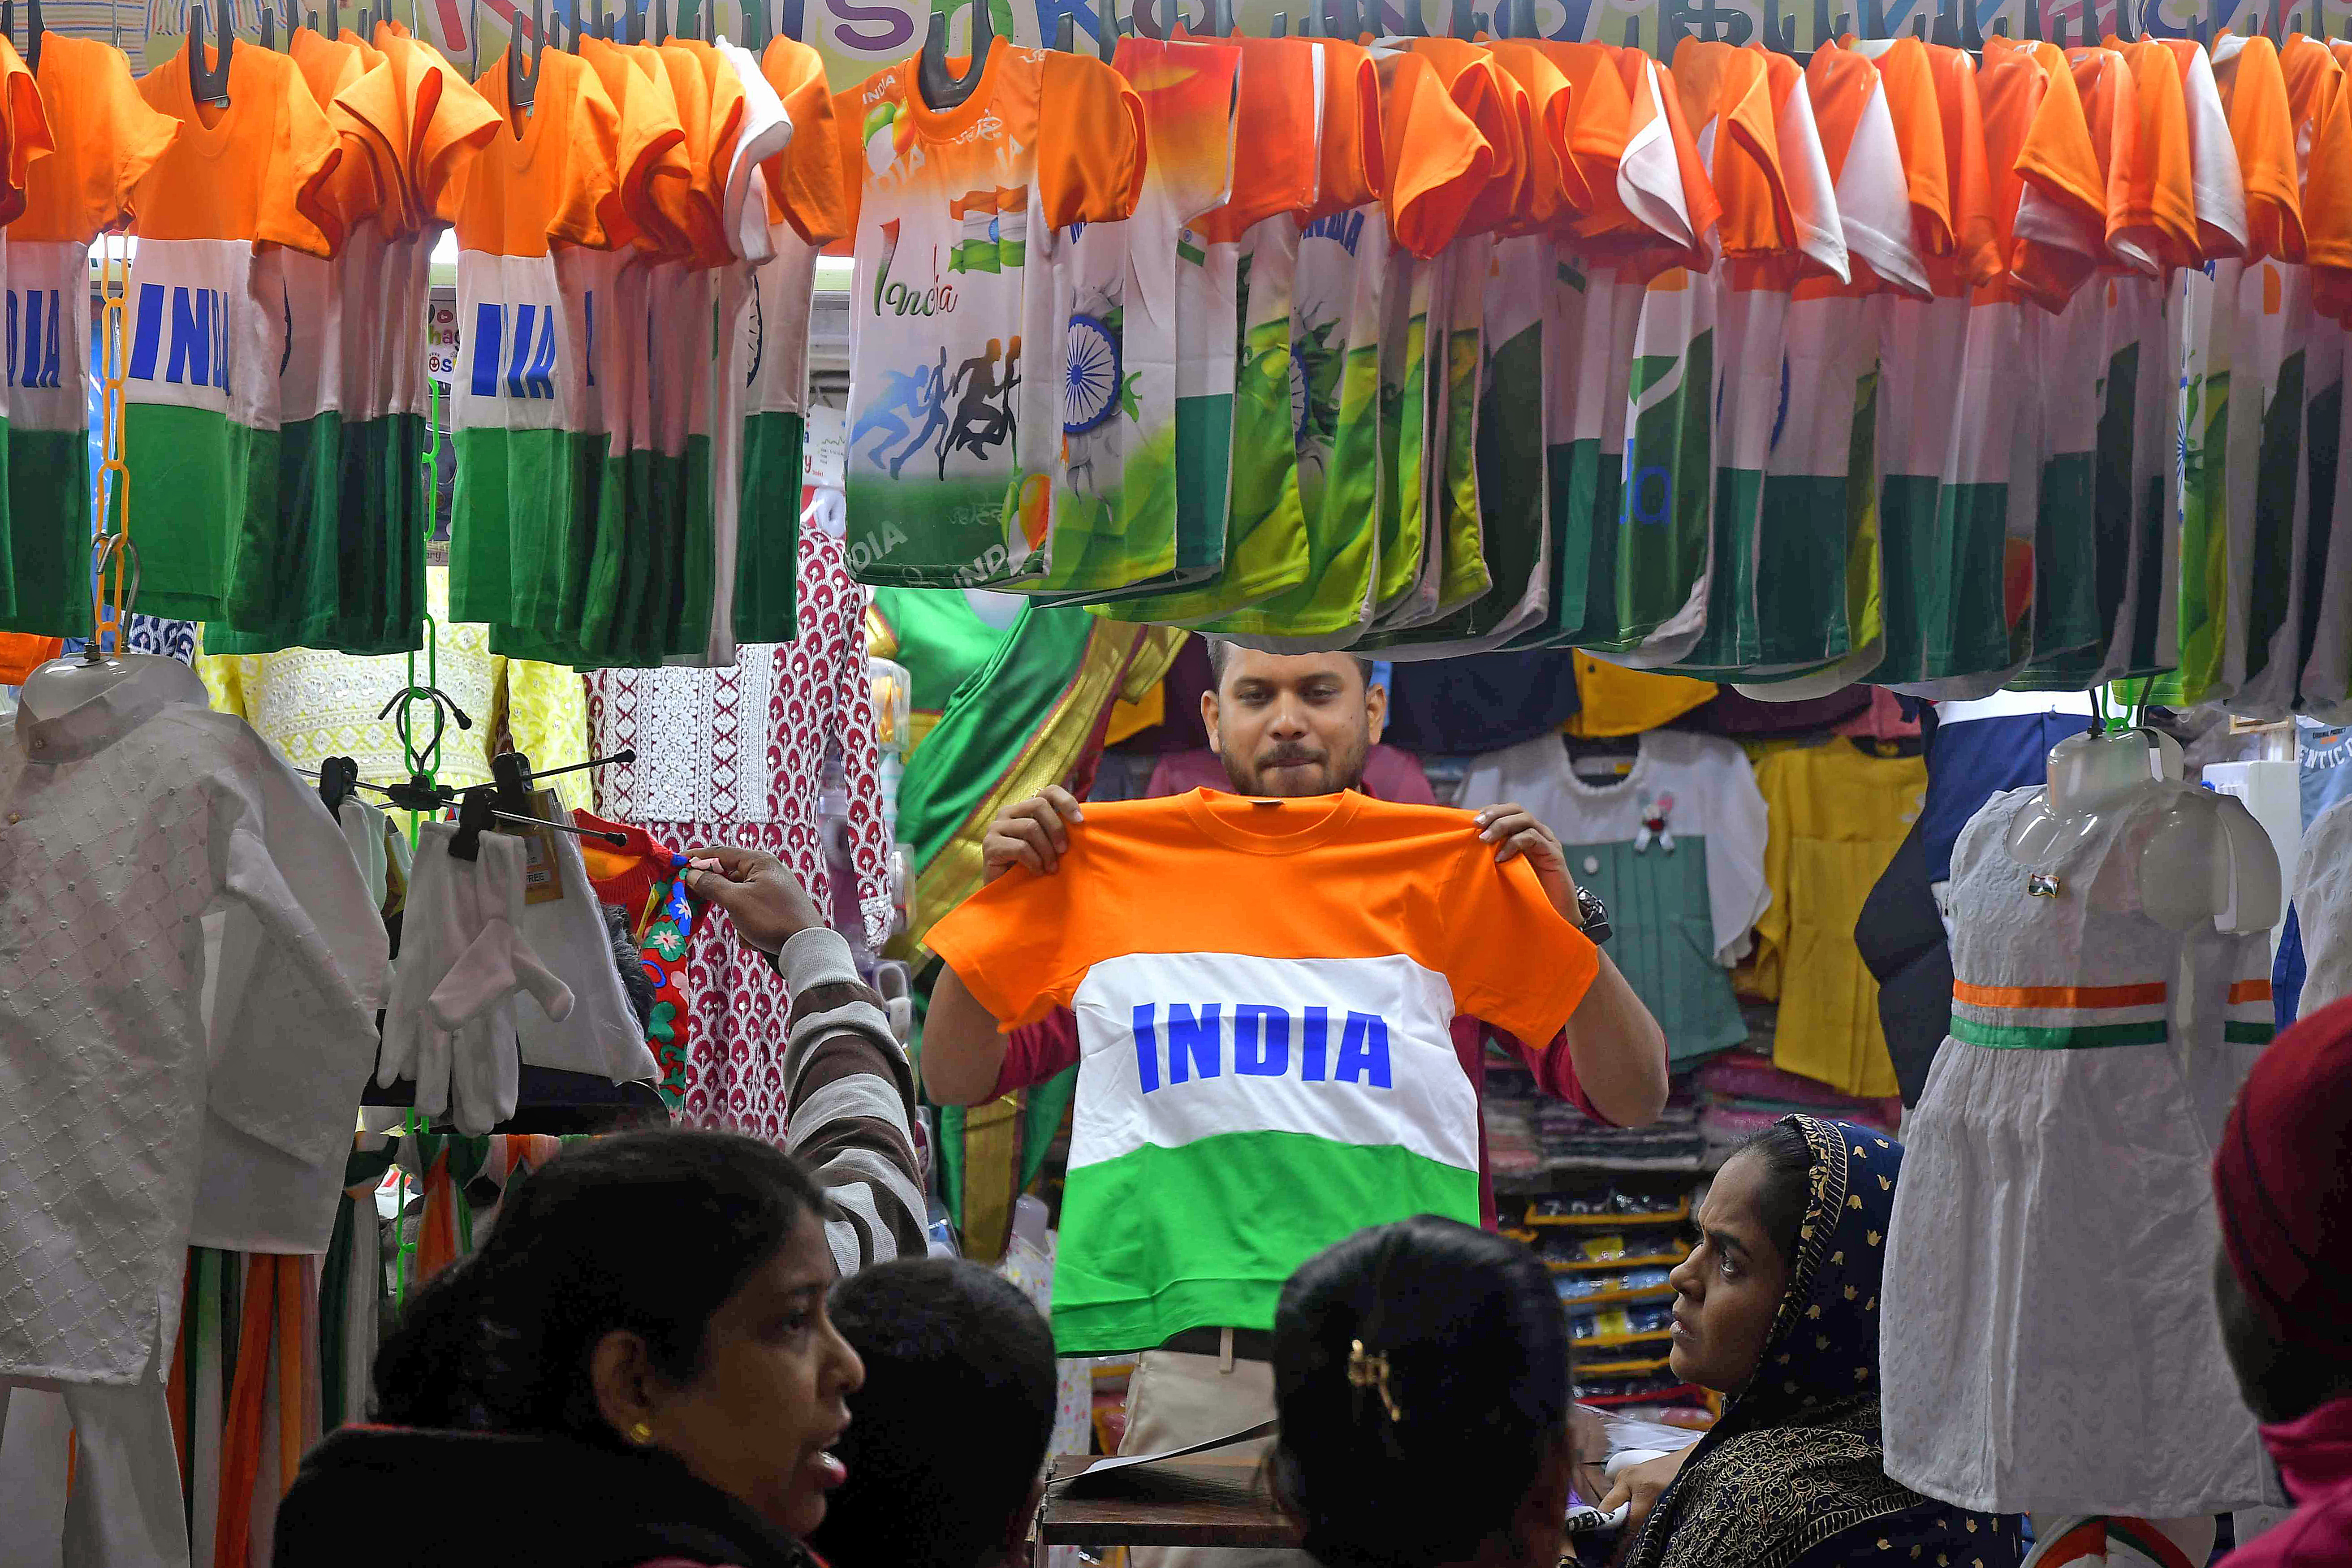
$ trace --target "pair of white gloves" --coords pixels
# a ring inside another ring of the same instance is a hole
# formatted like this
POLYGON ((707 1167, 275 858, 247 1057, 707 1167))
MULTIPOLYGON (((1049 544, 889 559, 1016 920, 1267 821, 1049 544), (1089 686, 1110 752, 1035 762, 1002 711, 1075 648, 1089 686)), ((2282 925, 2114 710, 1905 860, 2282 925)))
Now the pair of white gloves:
POLYGON ((522 936, 527 847, 511 836, 482 832, 476 861, 460 860, 449 853, 455 824, 424 824, 405 901, 402 942, 384 1021, 376 1081, 387 1087, 402 1077, 414 1079, 417 1112, 434 1121, 446 1115, 461 1133, 483 1135, 514 1114, 519 1090, 518 998, 526 995, 549 1019, 562 1022, 572 1011, 573 993, 522 936))

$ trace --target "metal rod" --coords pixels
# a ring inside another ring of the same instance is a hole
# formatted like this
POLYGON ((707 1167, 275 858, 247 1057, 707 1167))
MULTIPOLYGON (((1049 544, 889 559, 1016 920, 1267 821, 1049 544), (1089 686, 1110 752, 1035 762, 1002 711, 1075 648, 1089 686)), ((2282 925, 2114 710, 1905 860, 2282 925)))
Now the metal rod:
POLYGON ((625 834, 582 827, 572 825, 506 813, 493 809, 489 815, 498 821, 520 826, 550 828, 588 838, 594 838, 618 847, 627 847, 628 840, 625 834))
POLYGON ((636 755, 633 748, 625 748, 610 756, 553 769, 533 770, 531 776, 534 782, 563 774, 616 764, 628 764, 635 763, 636 755))

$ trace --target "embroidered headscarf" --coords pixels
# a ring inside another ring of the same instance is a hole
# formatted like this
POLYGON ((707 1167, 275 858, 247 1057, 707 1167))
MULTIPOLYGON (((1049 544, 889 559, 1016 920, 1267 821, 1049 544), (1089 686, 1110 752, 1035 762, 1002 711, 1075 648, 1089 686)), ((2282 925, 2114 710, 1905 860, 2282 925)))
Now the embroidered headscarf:
POLYGON ((1627 1559, 1627 1568, 1780 1568, 1854 1525, 1923 1508, 1934 1508, 1967 1548, 1980 1550, 1991 1538, 1990 1518, 1937 1506, 1885 1476, 1879 1411, 1879 1301, 1885 1239, 1904 1148, 1891 1138, 1854 1125, 1797 1115, 1783 1119, 1800 1128, 1812 1152, 1810 1192, 1786 1288, 1757 1370, 1687 1459, 1675 1481, 1659 1499, 1627 1559))

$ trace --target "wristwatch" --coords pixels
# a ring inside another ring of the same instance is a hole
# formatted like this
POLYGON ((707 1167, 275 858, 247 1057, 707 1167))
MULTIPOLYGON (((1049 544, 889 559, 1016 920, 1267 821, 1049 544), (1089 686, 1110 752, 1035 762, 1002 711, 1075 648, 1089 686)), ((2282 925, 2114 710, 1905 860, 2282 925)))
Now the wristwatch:
POLYGON ((1596 945, 1606 943, 1613 934, 1604 903, 1590 888, 1579 885, 1577 889, 1577 898, 1580 917, 1580 931, 1596 945))

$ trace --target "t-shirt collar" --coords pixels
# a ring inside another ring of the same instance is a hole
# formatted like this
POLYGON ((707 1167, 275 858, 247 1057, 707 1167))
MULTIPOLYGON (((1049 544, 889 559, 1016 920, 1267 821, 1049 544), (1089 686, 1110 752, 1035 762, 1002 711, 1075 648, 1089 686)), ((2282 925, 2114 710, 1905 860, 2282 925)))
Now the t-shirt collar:
POLYGON ((1273 856, 1294 854, 1324 843, 1345 829, 1357 814, 1364 797, 1353 790, 1321 795, 1281 798, 1237 795, 1202 786, 1182 796, 1187 813, 1203 834, 1222 845, 1246 853, 1273 856), (1234 819, 1247 812, 1254 826, 1244 826, 1234 819))

